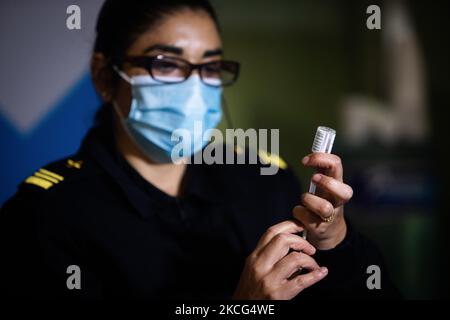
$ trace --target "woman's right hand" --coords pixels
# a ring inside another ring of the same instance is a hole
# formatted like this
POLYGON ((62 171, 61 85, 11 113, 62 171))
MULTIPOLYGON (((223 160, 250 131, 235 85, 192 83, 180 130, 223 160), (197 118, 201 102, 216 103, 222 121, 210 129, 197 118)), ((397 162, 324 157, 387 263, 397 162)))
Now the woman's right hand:
POLYGON ((260 239, 255 249, 246 260, 245 266, 240 278, 238 286, 233 296, 234 299, 260 299, 289 300, 296 296, 299 292, 321 280, 327 275, 328 271, 326 267, 321 268, 311 256, 315 253, 316 249, 304 239, 295 233, 303 231, 303 227, 297 222, 288 220, 275 225, 269 228, 260 239), (295 275, 301 269, 306 269, 310 271, 305 274, 295 275), (293 251, 289 252, 291 248, 293 251))

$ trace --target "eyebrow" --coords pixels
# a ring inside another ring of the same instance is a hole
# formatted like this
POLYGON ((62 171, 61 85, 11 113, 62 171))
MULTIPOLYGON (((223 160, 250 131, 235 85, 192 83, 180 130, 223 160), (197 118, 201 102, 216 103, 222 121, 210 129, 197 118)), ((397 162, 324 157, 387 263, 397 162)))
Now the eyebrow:
POLYGON ((223 55, 223 50, 220 48, 219 48, 212 50, 208 50, 204 52, 203 57, 205 58, 213 56, 216 56, 223 55))
POLYGON ((145 54, 152 51, 156 50, 166 52, 175 54, 180 55, 183 53, 183 49, 179 47, 167 45, 159 44, 155 44, 145 49, 143 52, 145 54))
MULTIPOLYGON (((180 47, 173 46, 169 45, 159 44, 155 44, 145 49, 143 52, 145 54, 152 51, 156 50, 174 54, 178 55, 182 55, 184 50, 180 47)), ((221 55, 223 54, 223 50, 221 48, 217 48, 217 49, 210 50, 206 50, 203 55, 203 59, 208 57, 221 55)))

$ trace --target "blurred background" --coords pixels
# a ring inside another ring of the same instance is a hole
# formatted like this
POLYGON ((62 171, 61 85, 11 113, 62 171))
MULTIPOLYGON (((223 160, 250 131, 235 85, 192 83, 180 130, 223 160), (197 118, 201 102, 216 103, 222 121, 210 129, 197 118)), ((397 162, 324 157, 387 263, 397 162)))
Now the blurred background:
MULTIPOLYGON (((299 165, 301 157, 309 153, 317 125, 326 125, 338 130, 334 151, 343 158, 346 182, 354 188, 354 198, 346 208, 346 214, 356 227, 372 238, 381 248, 393 279, 405 297, 414 299, 448 297, 449 292, 448 259, 449 255, 446 227, 449 221, 447 206, 444 201, 450 196, 444 182, 449 180, 448 163, 447 123, 449 84, 449 45, 446 22, 450 13, 450 5, 444 1, 374 1, 356 0, 340 1, 308 0, 246 1, 212 0, 221 21, 226 57, 240 61, 242 66, 241 76, 237 84, 226 90, 226 100, 235 128, 280 128, 280 153, 296 172, 306 191, 311 173, 299 165), (374 4, 381 8, 381 29, 369 30, 366 25, 368 6, 374 4)), ((44 1, 39 2, 2 0, 0 4, 0 107, 1 178, 0 206, 14 193, 18 184, 40 166, 76 152, 82 138, 90 126, 99 103, 91 84, 89 73, 89 59, 94 40, 94 25, 102 0, 44 1), (81 8, 81 30, 70 30, 66 28, 67 7, 73 3, 81 8)))

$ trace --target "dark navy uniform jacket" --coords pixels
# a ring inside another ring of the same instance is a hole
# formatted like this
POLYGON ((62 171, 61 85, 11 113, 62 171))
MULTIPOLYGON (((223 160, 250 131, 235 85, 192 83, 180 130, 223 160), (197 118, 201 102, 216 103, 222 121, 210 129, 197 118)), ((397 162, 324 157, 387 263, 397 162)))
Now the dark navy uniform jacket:
MULTIPOLYGON (((130 297, 163 299, 202 298, 230 298, 237 285, 246 258, 254 249, 259 238, 271 225, 292 218, 292 208, 299 203, 301 191, 298 181, 289 169, 280 169, 276 175, 268 176, 260 175, 260 165, 188 165, 180 197, 169 196, 142 178, 122 157, 115 147, 112 126, 100 125, 90 130, 77 154, 41 168, 23 182, 14 196, 2 206, 0 216, 1 290, 3 294, 36 297, 70 297, 93 298, 130 297), (81 289, 68 289, 67 283, 72 265, 79 266, 81 273, 81 289)), ((319 264, 329 267, 329 274, 324 280, 300 293, 297 298, 349 298, 394 297, 396 292, 388 278, 379 251, 350 225, 345 241, 332 250, 317 252, 314 257, 319 264), (368 265, 377 265, 381 267, 382 290, 368 290, 366 283, 369 276, 366 272, 368 265)))

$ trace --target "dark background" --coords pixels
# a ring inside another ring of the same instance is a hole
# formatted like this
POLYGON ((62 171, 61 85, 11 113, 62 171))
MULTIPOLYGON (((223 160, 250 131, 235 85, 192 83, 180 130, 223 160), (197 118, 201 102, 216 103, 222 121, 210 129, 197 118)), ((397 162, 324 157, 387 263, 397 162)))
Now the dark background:
MULTIPOLYGON (((353 94, 368 96, 378 101, 389 101, 389 65, 384 54, 382 34, 386 3, 378 1, 247 1, 238 3, 215 0, 223 26, 226 55, 242 61, 242 73, 239 82, 227 92, 227 100, 236 127, 280 128, 280 144, 281 154, 297 172, 306 189, 311 172, 302 168, 298 162, 310 149, 317 125, 327 125, 338 130, 334 152, 343 158, 346 181, 353 186, 355 193, 353 201, 346 207, 346 214, 356 226, 379 244, 385 256, 392 277, 406 298, 434 298, 448 296, 448 241, 447 237, 448 211, 445 201, 449 195, 445 182, 448 181, 448 124, 449 64, 448 17, 450 13, 449 2, 405 1, 423 58, 429 133, 423 141, 398 141, 387 146, 374 138, 359 146, 348 144, 342 134, 344 127, 342 104, 347 96, 353 94), (382 14, 382 30, 367 30, 366 25, 366 7, 372 4, 379 4, 382 14), (382 192, 374 193, 373 180, 380 175, 388 175, 389 179, 381 179, 382 192)), ((405 113, 402 121, 409 121, 409 114, 405 113)))

